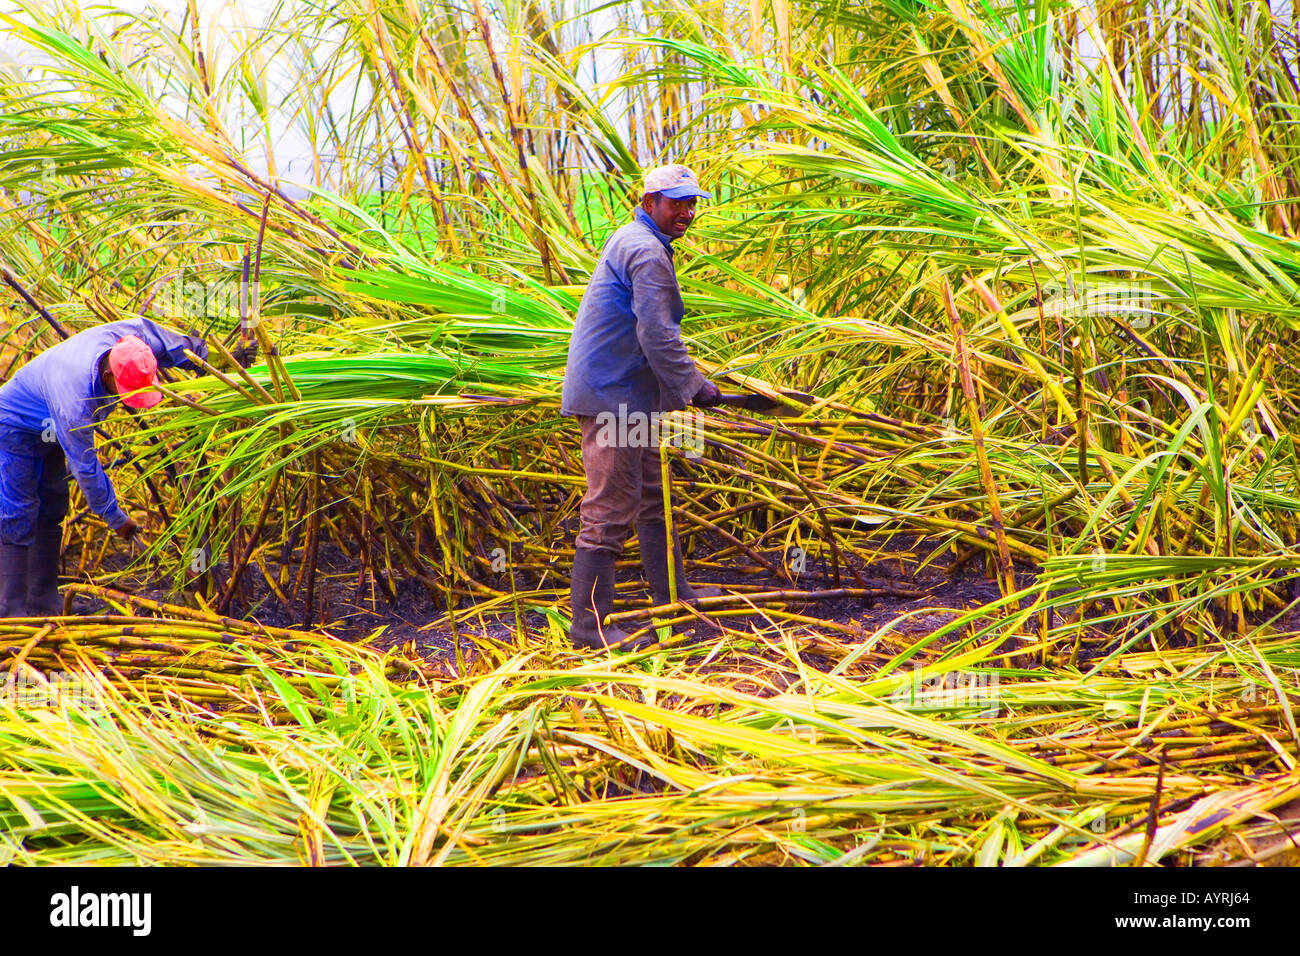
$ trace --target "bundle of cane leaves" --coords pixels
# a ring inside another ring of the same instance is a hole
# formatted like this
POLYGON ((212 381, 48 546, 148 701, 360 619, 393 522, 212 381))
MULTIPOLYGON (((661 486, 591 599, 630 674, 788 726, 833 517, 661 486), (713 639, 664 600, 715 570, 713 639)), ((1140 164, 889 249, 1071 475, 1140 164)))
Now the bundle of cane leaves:
POLYGON ((516 752, 507 737, 528 711, 489 725, 475 696, 446 712, 424 689, 391 686, 375 660, 337 649, 325 650, 334 673, 304 673, 297 682, 268 667, 251 648, 240 648, 240 656, 255 669, 246 681, 227 690, 227 708, 214 708, 161 676, 143 693, 96 682, 90 671, 81 671, 91 699, 53 712, 9 709, 5 723, 4 796, 7 830, 21 840, 17 858, 25 862, 220 863, 400 863, 411 856, 414 820, 435 796, 456 806, 451 818, 476 806, 483 775, 516 752))
MULTIPOLYGON (((146 663, 123 653, 98 662, 90 652, 106 642, 94 625, 69 622, 37 643, 27 629, 12 633, 44 668, 56 660, 78 679, 77 694, 8 696, 4 712, 3 811, 18 862, 601 863, 740 862, 871 863, 1121 862, 1136 855, 1130 837, 1156 805, 1171 830, 1147 851, 1149 863, 1174 855, 1218 832, 1216 824, 1192 826, 1180 813, 1207 814, 1209 795, 1237 793, 1254 811, 1287 800, 1297 746, 1285 693, 1243 697, 1243 681, 1224 655, 1126 655, 1106 677, 1060 676, 989 666, 997 644, 899 677, 907 654, 865 674, 838 677, 808 669, 794 641, 768 644, 763 671, 741 665, 754 657, 738 646, 705 673, 689 653, 638 657, 552 665, 534 653, 450 683, 407 682, 377 654, 296 633, 291 650, 251 633, 237 641, 192 640, 182 655, 146 663), (943 684, 955 670, 983 676, 978 683, 943 684), (760 694, 743 688, 757 680, 780 682, 760 694)), ((1296 637, 1257 648, 1261 667, 1285 675, 1295 667, 1296 637)), ((196 622, 153 620, 183 645, 196 622)), ((857 649, 822 640, 818 646, 846 660, 857 649)))

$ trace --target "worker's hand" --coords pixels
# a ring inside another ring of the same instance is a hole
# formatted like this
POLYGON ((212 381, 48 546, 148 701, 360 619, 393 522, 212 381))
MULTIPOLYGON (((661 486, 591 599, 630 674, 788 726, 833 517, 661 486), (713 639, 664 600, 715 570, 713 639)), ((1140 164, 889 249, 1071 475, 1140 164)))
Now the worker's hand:
POLYGON ((139 533, 140 527, 132 518, 128 517, 126 523, 114 530, 116 534, 126 540, 131 540, 139 533))
POLYGON ((232 351, 232 356, 242 369, 247 369, 256 363, 258 355, 258 344, 254 341, 247 344, 239 346, 232 351))
POLYGON ((704 384, 692 399, 692 404, 699 407, 712 407, 721 404, 722 400, 722 394, 719 388, 712 382, 705 380, 704 384))

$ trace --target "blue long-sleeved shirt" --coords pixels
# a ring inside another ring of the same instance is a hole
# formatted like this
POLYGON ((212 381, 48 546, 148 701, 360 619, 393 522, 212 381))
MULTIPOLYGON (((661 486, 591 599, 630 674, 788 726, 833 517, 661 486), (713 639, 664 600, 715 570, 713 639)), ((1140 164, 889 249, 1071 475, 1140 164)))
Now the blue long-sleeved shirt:
POLYGON ((129 519, 118 503, 114 487, 102 467, 94 443, 93 426, 102 422, 119 398, 105 389, 100 373, 100 360, 119 340, 128 335, 136 335, 152 349, 160 368, 194 368, 183 353, 187 348, 206 361, 209 349, 201 337, 177 334, 143 317, 103 324, 77 334, 33 358, 0 387, 0 424, 41 434, 51 428, 64 452, 69 470, 81 488, 91 509, 116 530, 129 519))
POLYGON ((680 329, 684 308, 675 271, 670 237, 660 231, 643 209, 637 208, 634 221, 620 228, 608 240, 583 296, 572 333, 562 393, 562 415, 597 415, 603 412, 618 412, 621 403, 630 411, 667 411, 685 408, 705 382, 681 339, 680 329))

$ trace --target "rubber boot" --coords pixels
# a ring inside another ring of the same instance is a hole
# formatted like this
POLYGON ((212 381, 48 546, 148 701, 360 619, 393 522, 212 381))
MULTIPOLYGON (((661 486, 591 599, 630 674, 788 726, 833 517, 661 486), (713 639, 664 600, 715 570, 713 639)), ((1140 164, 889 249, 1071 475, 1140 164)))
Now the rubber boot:
POLYGON ((0 542, 0 618, 29 617, 27 611, 28 547, 12 545, 0 542))
MULTIPOLYGON (((667 532, 666 523, 654 522, 637 522, 637 534, 641 551, 643 572, 651 587, 654 606, 669 604, 671 599, 668 579, 667 532)), ((695 605, 699 598, 720 596, 724 593, 721 589, 709 587, 693 587, 687 580, 679 542, 674 541, 674 573, 678 600, 695 605)), ((716 637, 722 633, 718 624, 710 620, 697 622, 693 627, 694 638, 690 643, 716 637)))
MULTIPOLYGON (((667 604, 671 601, 668 575, 667 540, 666 523, 646 523, 638 522, 636 526, 641 555, 643 573, 650 584, 655 606, 667 604)), ((693 587, 687 580, 679 542, 674 541, 674 570, 677 596, 679 600, 693 603, 700 598, 721 596, 725 593, 722 589, 709 587, 693 587)))
POLYGON ((28 561, 27 609, 30 616, 50 617, 64 615, 64 601, 58 590, 58 580, 62 538, 62 526, 53 528, 38 528, 34 542, 29 550, 28 561))
POLYGON ((625 630, 613 625, 601 625, 601 620, 612 610, 614 593, 614 574, 615 554, 603 549, 578 548, 576 552, 571 579, 571 604, 573 619, 570 635, 574 648, 603 649, 633 649, 654 641, 652 634, 634 640, 625 630))

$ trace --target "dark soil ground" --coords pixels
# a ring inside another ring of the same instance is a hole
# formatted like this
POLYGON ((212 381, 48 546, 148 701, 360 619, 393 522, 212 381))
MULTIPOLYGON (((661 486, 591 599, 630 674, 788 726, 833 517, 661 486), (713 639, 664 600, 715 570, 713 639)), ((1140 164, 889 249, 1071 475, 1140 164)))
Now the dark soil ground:
MULTIPOLYGON (((850 555, 840 567, 838 583, 829 562, 811 558, 792 586, 746 555, 725 557, 726 541, 698 536, 688 549, 687 566, 692 583, 720 586, 732 594, 777 590, 804 592, 842 588, 878 588, 882 594, 787 602, 783 609, 827 623, 802 625, 811 633, 822 632, 839 642, 865 640, 904 615, 877 648, 890 654, 933 632, 962 612, 989 604, 1001 597, 997 583, 990 579, 982 556, 959 563, 951 552, 934 553, 938 543, 915 536, 895 535, 886 540, 869 563, 850 555), (696 559, 700 555, 725 555, 720 559, 696 559)), ((286 608, 259 573, 245 575, 244 593, 233 602, 227 613, 271 626, 318 629, 345 640, 366 640, 378 650, 404 645, 427 659, 454 663, 453 630, 445 609, 446 594, 433 594, 415 579, 396 582, 392 599, 382 584, 362 575, 358 563, 333 543, 321 544, 314 604, 309 618, 301 600, 286 608)), ((519 622, 509 601, 477 614, 473 598, 459 597, 455 632, 465 660, 477 656, 476 637, 507 645, 547 639, 551 630, 545 614, 521 606, 519 622)), ((532 570, 513 573, 513 587, 524 603, 548 604, 557 599, 567 615, 567 559, 543 576, 532 570)), ((633 540, 628 554, 619 563, 617 610, 648 606, 649 596, 633 540)), ((163 581, 135 575, 116 586, 142 597, 170 603, 194 603, 192 595, 171 593, 163 581)), ((1104 653, 1113 636, 1090 625, 1080 650, 1080 660, 1104 653)), ((486 574, 482 582, 506 594, 513 588, 510 573, 486 574)), ((747 631, 752 624, 766 625, 760 614, 745 618, 723 617, 728 626, 747 631)), ((1030 585, 1038 576, 1035 567, 1016 568, 1018 586, 1030 585)), ((124 548, 103 562, 105 571, 127 564, 124 548)), ((95 610, 99 603, 78 595, 74 609, 84 614, 95 610)), ((784 557, 781 551, 758 551, 773 567, 780 567, 784 557)), ((224 582, 228 568, 220 563, 212 571, 215 580, 224 582)), ((74 556, 65 556, 66 565, 75 566, 74 556)))

